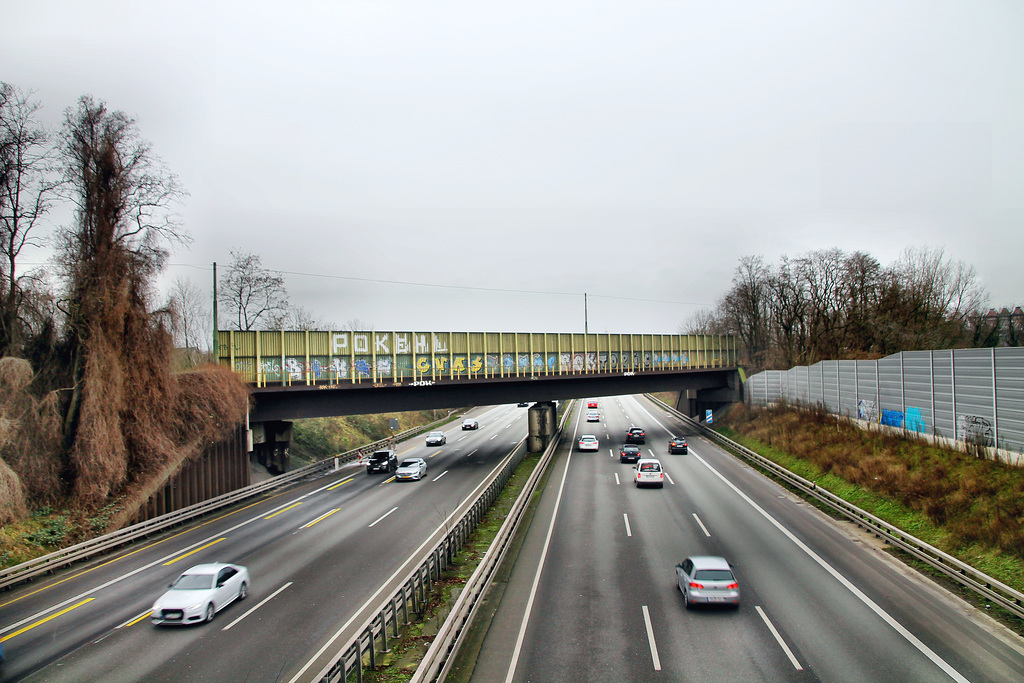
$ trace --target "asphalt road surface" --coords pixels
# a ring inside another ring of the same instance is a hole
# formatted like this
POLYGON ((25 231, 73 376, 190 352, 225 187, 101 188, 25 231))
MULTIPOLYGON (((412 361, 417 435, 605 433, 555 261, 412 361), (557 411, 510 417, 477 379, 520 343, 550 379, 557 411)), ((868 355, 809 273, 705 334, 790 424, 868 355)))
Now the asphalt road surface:
POLYGON ((486 633, 471 679, 476 683, 515 681, 946 681, 1024 681, 1024 641, 888 556, 877 542, 844 523, 834 521, 698 436, 688 435, 689 455, 668 455, 669 435, 686 433, 677 421, 641 397, 600 398, 601 423, 587 423, 579 415, 571 432, 573 445, 583 432, 599 436, 601 452, 563 451, 555 462, 535 516, 486 633), (675 565, 690 555, 721 555, 733 564, 743 597, 739 609, 686 609, 675 583, 675 565), (667 474, 663 489, 635 489, 631 464, 620 464, 617 450, 630 426, 643 426, 648 433, 643 456, 660 458, 667 474))

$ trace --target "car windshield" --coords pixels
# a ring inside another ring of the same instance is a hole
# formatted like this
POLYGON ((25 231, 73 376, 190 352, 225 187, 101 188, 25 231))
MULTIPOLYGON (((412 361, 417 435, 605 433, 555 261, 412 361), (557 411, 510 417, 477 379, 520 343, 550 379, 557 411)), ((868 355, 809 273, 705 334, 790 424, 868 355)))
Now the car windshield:
POLYGON ((696 571, 694 577, 696 580, 715 581, 729 581, 733 580, 733 575, 731 571, 727 569, 704 569, 696 571))
POLYGON ((640 467, 640 471, 651 471, 655 472, 660 471, 660 466, 656 463, 642 463, 640 467))
POLYGON ((443 436, 443 432, 435 431, 437 432, 431 432, 429 436, 434 437, 438 437, 443 436))
POLYGON ((184 574, 173 583, 172 588, 178 590, 202 590, 212 588, 213 584, 214 575, 210 574, 184 574))
POLYGON ((370 459, 378 461, 382 460, 386 460, 389 458, 389 454, 386 452, 377 452, 372 455, 370 459))
POLYGON ((588 442, 597 440, 596 437, 590 436, 585 436, 581 438, 581 441, 586 441, 588 442))
POLYGON ((418 467, 418 460, 404 460, 400 466, 404 468, 409 467, 418 467))

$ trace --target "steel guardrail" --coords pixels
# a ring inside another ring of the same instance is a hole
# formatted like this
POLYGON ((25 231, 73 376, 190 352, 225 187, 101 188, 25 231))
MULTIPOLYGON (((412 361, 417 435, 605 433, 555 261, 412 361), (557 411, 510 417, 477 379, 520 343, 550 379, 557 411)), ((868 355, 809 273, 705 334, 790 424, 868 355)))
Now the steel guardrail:
POLYGON ((39 557, 0 571, 0 590, 51 571, 94 556, 155 533, 172 526, 179 525, 210 512, 336 467, 341 464, 357 460, 363 455, 380 447, 406 439, 428 430, 449 420, 452 413, 429 424, 411 428, 384 439, 373 442, 250 486, 235 490, 193 505, 159 516, 39 557))
POLYGON ((554 437, 525 484, 488 549, 484 559, 467 581, 450 613, 439 629, 428 650, 414 672, 410 683, 420 683, 444 680, 450 671, 455 655, 459 650, 482 601, 491 585, 495 574, 502 563, 539 482, 553 458, 558 446, 564 425, 572 411, 572 402, 565 411, 554 437))
MULTIPOLYGON (((389 627, 393 638, 398 638, 400 627, 409 625, 408 613, 410 604, 415 612, 427 604, 431 584, 451 562, 496 499, 526 454, 521 442, 502 469, 495 475, 454 526, 434 547, 420 565, 409 573, 398 589, 378 607, 357 631, 357 635, 337 650, 331 662, 310 680, 326 683, 347 682, 354 672, 357 683, 362 681, 365 657, 369 658, 369 668, 375 667, 377 656, 387 650, 389 627), (405 617, 404 623, 398 623, 400 611, 405 617)), ((487 587, 480 588, 485 566, 496 567, 488 550, 485 560, 470 577, 453 609, 435 637, 434 642, 443 641, 439 646, 432 644, 418 668, 422 668, 428 657, 440 667, 453 651, 453 643, 469 621, 462 621, 463 628, 456 628, 455 624, 465 612, 467 600, 474 603, 469 609, 472 613, 487 587)), ((520 517, 530 494, 526 491, 539 480, 541 465, 546 465, 558 443, 562 428, 561 424, 516 502, 520 517)), ((507 534, 508 518, 501 528, 507 534)), ((571 410, 563 414, 562 425, 571 410)), ((503 541, 507 547, 510 536, 503 541)))
POLYGON ((878 517, 846 501, 827 490, 722 435, 680 412, 649 394, 644 394, 665 410, 695 429, 708 439, 756 464, 806 495, 814 498, 831 509, 930 566, 954 581, 988 599, 1020 618, 1024 618, 1024 594, 937 548, 892 525, 878 517))

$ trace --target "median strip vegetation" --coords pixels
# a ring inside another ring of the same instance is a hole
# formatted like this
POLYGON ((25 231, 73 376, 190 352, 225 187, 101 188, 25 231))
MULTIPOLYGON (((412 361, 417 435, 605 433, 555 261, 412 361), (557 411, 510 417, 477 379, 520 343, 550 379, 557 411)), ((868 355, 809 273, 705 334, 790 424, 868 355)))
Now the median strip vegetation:
MULTIPOLYGON (((399 638, 389 640, 391 652, 378 656, 378 668, 365 671, 362 680, 372 683, 397 683, 410 680, 432 641, 437 630, 444 621, 465 584, 482 560, 513 505, 541 457, 540 453, 526 455, 503 490, 451 564, 432 585, 432 589, 424 610, 412 618, 412 623, 401 631, 399 638)), ((540 496, 540 486, 533 496, 540 496)))

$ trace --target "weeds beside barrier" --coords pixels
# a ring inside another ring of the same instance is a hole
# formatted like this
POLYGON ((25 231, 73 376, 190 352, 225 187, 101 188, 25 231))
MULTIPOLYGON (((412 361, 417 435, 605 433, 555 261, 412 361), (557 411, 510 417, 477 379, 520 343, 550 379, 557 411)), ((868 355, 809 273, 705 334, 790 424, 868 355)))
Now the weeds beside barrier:
MULTIPOLYGON (((447 534, 434 547, 423 562, 408 575, 396 592, 382 603, 359 629, 356 636, 338 650, 332 662, 322 669, 312 680, 322 683, 348 683, 353 674, 357 683, 362 683, 364 665, 374 668, 379 654, 387 650, 388 631, 397 639, 400 627, 409 626, 409 608, 421 612, 433 583, 449 565, 496 499, 527 452, 521 442, 513 454, 447 534), (399 624, 399 612, 404 620, 399 624)), ((556 449, 564 422, 571 410, 566 410, 559 427, 487 552, 484 560, 468 580, 448 617, 442 625, 418 668, 413 681, 442 680, 450 661, 505 552, 540 477, 556 449)))
POLYGON ((0 571, 0 590, 6 589, 18 583, 109 551, 173 526, 179 525, 218 509, 297 481, 333 469, 342 464, 357 460, 364 454, 398 441, 406 439, 428 430, 451 419, 451 412, 445 417, 428 424, 404 430, 386 439, 379 440, 278 476, 266 481, 227 493, 210 499, 60 550, 39 557, 0 571))
POLYGON ((648 393, 648 398, 710 440, 722 447, 754 463, 759 467, 806 495, 814 498, 829 508, 928 565, 954 581, 987 599, 1020 618, 1024 618, 1024 594, 987 575, 964 562, 911 535, 805 479, 746 447, 733 441, 678 411, 648 393))

